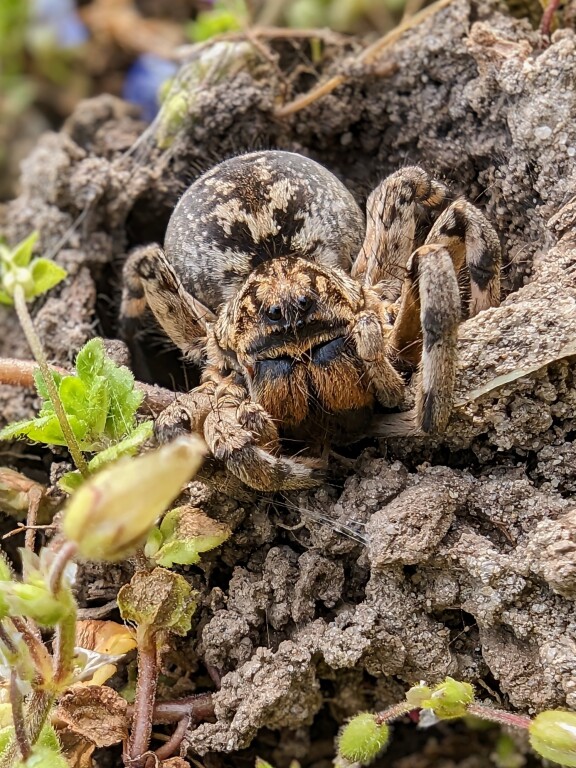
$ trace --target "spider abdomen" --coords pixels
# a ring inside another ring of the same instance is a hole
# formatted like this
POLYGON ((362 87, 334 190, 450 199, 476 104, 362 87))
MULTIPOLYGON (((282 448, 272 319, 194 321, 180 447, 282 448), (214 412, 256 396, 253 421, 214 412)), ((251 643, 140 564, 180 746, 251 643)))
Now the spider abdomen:
POLYGON ((171 217, 165 240, 165 252, 188 291, 213 311, 233 297, 251 273, 262 263, 279 256, 297 256, 328 266, 349 269, 361 245, 364 228, 363 216, 352 195, 332 173, 314 161, 294 153, 279 151, 264 151, 237 156, 223 162, 196 180, 182 197, 171 217))

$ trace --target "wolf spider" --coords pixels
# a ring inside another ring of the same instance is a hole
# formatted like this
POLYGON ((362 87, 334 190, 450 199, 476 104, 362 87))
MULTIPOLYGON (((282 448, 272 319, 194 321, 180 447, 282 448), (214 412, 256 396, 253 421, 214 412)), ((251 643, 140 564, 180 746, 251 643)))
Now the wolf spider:
POLYGON ((148 306, 173 343, 202 369, 201 384, 165 410, 157 419, 156 434, 164 442, 180 432, 201 432, 214 458, 250 487, 263 491, 306 488, 319 482, 328 444, 352 443, 370 432, 375 409, 379 409, 378 435, 399 436, 442 431, 450 416, 455 378, 457 329, 461 320, 498 304, 500 288, 500 243, 493 228, 479 210, 460 198, 438 215, 423 245, 413 251, 418 210, 437 208, 447 201, 447 189, 419 167, 407 167, 389 176, 372 192, 367 203, 367 223, 349 191, 327 169, 300 155, 279 151, 265 151, 237 156, 219 164, 192 184, 174 210, 167 231, 164 250, 155 245, 138 248, 128 257, 124 268, 122 316, 136 319, 148 306), (416 390, 412 409, 406 404, 409 389, 416 390), (289 456, 286 449, 294 440, 294 449, 289 456))

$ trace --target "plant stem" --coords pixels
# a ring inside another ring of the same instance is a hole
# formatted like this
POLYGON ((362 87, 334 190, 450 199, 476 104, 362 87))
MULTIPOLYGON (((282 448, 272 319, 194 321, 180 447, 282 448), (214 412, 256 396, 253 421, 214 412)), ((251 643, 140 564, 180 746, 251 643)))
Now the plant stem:
MULTIPOLYGON (((214 717, 214 712, 213 693, 207 692, 171 701, 163 701, 156 704, 153 710, 153 722, 165 724, 176 723, 186 717, 190 717, 193 722, 201 722, 210 718, 214 717)), ((133 714, 134 710, 133 706, 129 705, 127 709, 128 714, 133 714)))
MULTIPOLYGON (((52 707, 54 700, 53 694, 42 691, 36 691, 32 693, 25 711, 24 720, 27 726, 29 743, 33 746, 38 739, 52 707)), ((18 745, 15 739, 12 739, 5 747, 3 751, 0 755, 0 768, 12 768, 16 760, 18 751, 18 745)))
POLYGON ((77 468, 84 478, 89 475, 88 467, 69 422, 55 384, 43 347, 34 327, 26 302, 24 292, 21 286, 17 284, 13 295, 16 312, 28 343, 41 371, 46 387, 72 458, 77 468))
POLYGON ((56 625, 53 641, 53 655, 54 685, 57 690, 67 685, 73 669, 74 651, 76 640, 76 603, 71 593, 69 596, 69 610, 65 617, 56 625))
POLYGON ((51 567, 48 580, 48 585, 51 592, 55 595, 60 591, 62 584, 62 578, 66 567, 77 551, 77 545, 75 542, 64 540, 56 552, 51 567))
POLYGON ((28 492, 28 512, 26 521, 25 542, 25 548, 33 552, 35 548, 35 542, 37 526, 38 513, 43 496, 43 490, 37 486, 32 486, 28 492))
MULTIPOLYGON (((0 383, 12 386, 34 387, 34 372, 40 366, 34 361, 9 358, 0 358, 0 383)), ((144 393, 144 402, 153 413, 158 413, 176 400, 176 393, 157 385, 146 384, 135 380, 134 388, 144 393)), ((71 371, 58 366, 50 365, 50 369, 63 375, 72 375, 71 371)))
POLYGON ((190 724, 190 716, 186 717, 183 717, 178 723, 168 741, 156 750, 155 753, 156 760, 164 761, 176 754, 186 734, 186 732, 190 724))
POLYGON ((146 761, 145 755, 148 750, 152 729, 152 724, 158 677, 158 651, 155 632, 150 631, 148 626, 139 626, 137 631, 138 645, 138 673, 131 731, 125 764, 131 768, 143 768, 146 761))
POLYGON ((22 757, 23 761, 27 760, 31 753, 31 747, 26 730, 24 715, 22 694, 18 684, 17 673, 13 669, 10 674, 10 701, 16 741, 22 757))
POLYGON ((526 730, 530 727, 532 721, 529 717, 506 711, 497 709, 481 704, 474 703, 467 706, 468 713, 485 720, 526 730))
POLYGON ((413 710, 413 706, 408 704, 404 701, 390 707, 375 715, 375 721, 378 726, 392 721, 413 710))
POLYGON ((39 634, 36 634, 37 628, 31 627, 29 622, 20 617, 12 617, 10 620, 17 631, 21 634, 29 652, 38 676, 40 680, 44 683, 51 679, 52 675, 51 664, 51 658, 39 634))

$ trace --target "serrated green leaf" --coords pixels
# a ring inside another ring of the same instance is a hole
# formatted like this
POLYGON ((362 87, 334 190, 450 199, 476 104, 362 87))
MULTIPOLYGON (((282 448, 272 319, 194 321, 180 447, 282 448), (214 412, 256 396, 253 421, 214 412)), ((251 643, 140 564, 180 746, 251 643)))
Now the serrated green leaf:
POLYGON ((53 414, 34 420, 27 430, 26 437, 35 442, 40 442, 55 445, 67 446, 66 440, 65 440, 58 420, 55 414, 53 414))
POLYGON ((38 239, 39 235, 38 231, 34 231, 26 238, 19 243, 9 252, 9 256, 7 258, 14 266, 21 267, 27 267, 30 263, 34 247, 38 239))
POLYGON ((105 378, 101 376, 94 376, 87 392, 87 408, 85 418, 90 427, 90 434, 94 442, 94 449, 102 448, 102 444, 97 442, 104 436, 110 405, 109 385, 105 378))
MULTIPOLYGON (((58 434, 59 426, 55 415, 48 415, 31 420, 20 422, 15 425, 9 425, 1 432, 8 435, 12 427, 18 428, 18 432, 11 435, 11 437, 26 437, 35 442, 47 442, 42 435, 50 436, 56 438, 57 442, 53 442, 53 444, 60 445, 65 445, 61 430, 58 434)), ((5 439, 11 439, 7 436, 5 439)))
POLYGON ((33 297, 41 295, 55 286, 67 277, 67 272, 61 267, 51 260, 43 258, 38 258, 33 261, 31 265, 32 280, 34 285, 33 292, 33 297))
POLYGON ((75 415, 82 414, 85 418, 88 407, 88 386, 77 377, 73 376, 66 376, 61 379, 59 390, 59 394, 66 413, 75 415))
POLYGON ((81 380, 89 382, 92 376, 103 374, 104 369, 105 353, 104 345, 102 339, 97 337, 90 340, 80 349, 77 355, 75 365, 77 374, 81 380))
MULTIPOLYGON (((51 404, 48 391, 40 369, 36 368, 33 373, 34 380, 37 392, 41 398, 51 404)), ((64 375, 52 369, 52 374, 57 390, 59 389, 61 381, 64 377, 64 375)))
POLYGON ((136 412, 144 397, 143 393, 134 388, 134 378, 131 372, 124 366, 116 366, 110 360, 106 360, 104 368, 108 383, 110 396, 110 405, 106 428, 106 433, 113 439, 117 439, 130 432, 134 425, 136 412))
POLYGON ((147 421, 139 425, 123 440, 99 452, 89 463, 89 469, 91 473, 96 471, 105 465, 125 455, 134 455, 145 441, 149 439, 153 433, 153 421, 147 421))
MULTIPOLYGON (((8 425, 0 431, 0 440, 6 440, 13 439, 17 437, 25 437, 33 442, 38 442, 52 445, 67 446, 57 416, 53 413, 40 416, 33 420, 23 421, 8 425)), ((85 422, 73 415, 69 415, 68 419, 72 429, 78 440, 82 442, 87 429, 85 422)))
POLYGON ((20 437, 24 437, 28 435, 28 430, 36 424, 38 420, 22 420, 20 421, 9 424, 0 430, 0 440, 11 440, 20 437))

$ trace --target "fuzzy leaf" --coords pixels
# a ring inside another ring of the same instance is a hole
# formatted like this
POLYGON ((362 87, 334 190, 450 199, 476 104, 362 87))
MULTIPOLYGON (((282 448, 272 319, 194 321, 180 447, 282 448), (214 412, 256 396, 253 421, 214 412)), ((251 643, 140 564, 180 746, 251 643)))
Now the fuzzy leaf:
POLYGON ((15 303, 12 296, 4 290, 0 289, 0 304, 11 306, 15 303))
POLYGON ((91 439, 94 441, 93 449, 96 450, 102 446, 98 443, 98 439, 103 437, 109 413, 110 401, 109 385, 105 378, 101 376, 95 376, 87 389, 87 405, 85 418, 89 426, 91 439))
POLYGON ((191 628, 191 619, 196 607, 197 594, 182 576, 162 568, 156 568, 151 572, 137 572, 129 584, 122 587, 118 594, 118 605, 122 618, 126 621, 132 621, 154 632, 165 630, 184 637, 191 628))
POLYGON ((89 382, 93 376, 101 375, 104 369, 105 353, 104 345, 101 338, 93 338, 86 343, 80 350, 77 355, 75 363, 76 372, 78 376, 82 381, 89 382))
MULTIPOLYGON (((12 440, 21 437, 26 437, 29 429, 33 428, 41 419, 37 419, 35 420, 23 420, 9 424, 0 430, 0 440, 12 440)), ((45 421, 49 417, 46 417, 45 421)))
POLYGON ((26 267, 30 264, 34 247, 38 239, 39 235, 38 231, 33 231, 30 235, 15 246, 14 249, 10 250, 7 258, 14 266, 21 267, 26 267))
POLYGON ((72 494, 82 485, 84 478, 78 470, 67 472, 61 476, 57 483, 58 487, 66 493, 72 494))
POLYGON ((134 376, 125 366, 117 366, 111 361, 106 359, 104 367, 104 373, 107 379, 110 393, 110 404, 108 417, 106 425, 106 432, 113 439, 117 439, 131 430, 134 425, 135 414, 143 399, 144 394, 134 388, 134 376))
POLYGON ((74 376, 66 376, 62 378, 59 388, 59 394, 67 414, 85 414, 88 406, 88 386, 78 378, 74 376))
MULTIPOLYGON (((57 418, 55 414, 51 413, 41 416, 33 420, 18 422, 14 424, 8 425, 0 431, 0 440, 8 440, 20 437, 25 437, 34 442, 65 446, 67 445, 57 418)), ((69 421, 72 429, 77 438, 81 441, 86 431, 86 424, 74 416, 69 416, 69 421)))
MULTIPOLYGON (((175 564, 196 564, 200 558, 200 554, 221 545, 231 534, 230 528, 210 518, 199 509, 184 506, 170 511, 165 516, 160 526, 160 531, 163 537, 163 542, 159 549, 151 555, 158 565, 169 567, 175 564)), ((156 544, 154 535, 151 548, 156 544)))
POLYGON ((99 452, 89 463, 89 468, 91 473, 96 471, 105 465, 123 456, 129 456, 134 455, 144 442, 152 436, 153 432, 153 421, 146 421, 137 426, 125 439, 99 452))
POLYGON ((67 271, 51 260, 43 258, 38 258, 33 261, 31 267, 31 271, 33 283, 33 295, 31 298, 41 295, 55 286, 67 277, 67 271))
MULTIPOLYGON (((38 368, 34 370, 33 376, 36 388, 39 395, 43 400, 48 401, 46 405, 43 408, 49 404, 51 409, 53 410, 48 391, 40 369, 38 368)), ((57 371, 52 370, 52 375, 57 389, 59 389, 61 382, 64 377, 65 376, 57 371)))

